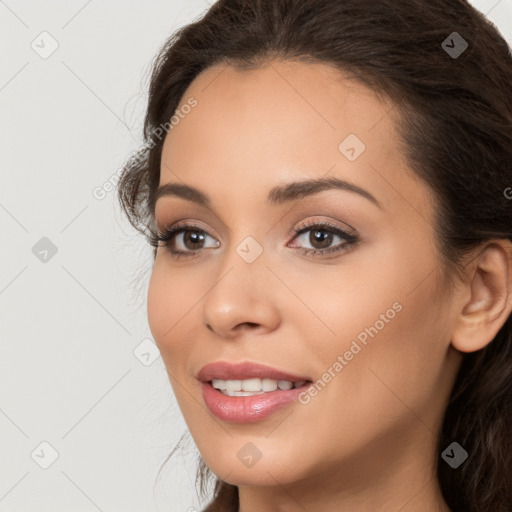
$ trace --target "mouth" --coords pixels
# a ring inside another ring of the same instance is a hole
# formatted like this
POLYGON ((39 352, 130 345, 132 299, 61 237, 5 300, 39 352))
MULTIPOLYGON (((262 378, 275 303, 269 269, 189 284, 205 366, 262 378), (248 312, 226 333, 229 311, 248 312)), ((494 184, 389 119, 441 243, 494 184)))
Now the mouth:
POLYGON ((207 407, 216 417, 225 421, 237 423, 248 423, 260 421, 272 415, 283 408, 297 402, 300 394, 313 382, 309 376, 299 376, 264 365, 249 362, 231 363, 221 361, 205 365, 196 376, 201 383, 202 396, 207 407))
POLYGON ((302 385, 306 382, 311 382, 310 376, 300 376, 265 365, 246 361, 238 363, 232 363, 224 361, 217 361, 203 366, 196 376, 200 381, 209 383, 215 388, 220 390, 244 392, 267 392, 274 391, 278 389, 284 390, 288 390, 302 385))
POLYGON ((293 389, 301 388, 311 383, 310 380, 291 381, 289 380, 279 380, 267 378, 249 378, 245 379, 234 379, 230 380, 218 379, 213 379, 207 383, 219 391, 223 394, 229 396, 252 396, 264 394, 276 391, 287 391, 293 389))

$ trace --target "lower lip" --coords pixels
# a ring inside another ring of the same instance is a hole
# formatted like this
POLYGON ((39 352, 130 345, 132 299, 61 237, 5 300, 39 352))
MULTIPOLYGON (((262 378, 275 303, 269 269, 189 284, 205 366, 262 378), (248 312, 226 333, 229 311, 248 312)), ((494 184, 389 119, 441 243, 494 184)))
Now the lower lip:
POLYGON ((228 396, 217 390, 208 382, 203 382, 201 388, 203 398, 210 411, 218 418, 225 421, 235 423, 247 423, 256 422, 264 419, 298 399, 298 396, 311 384, 308 383, 303 386, 289 390, 278 390, 257 395, 249 396, 228 396))

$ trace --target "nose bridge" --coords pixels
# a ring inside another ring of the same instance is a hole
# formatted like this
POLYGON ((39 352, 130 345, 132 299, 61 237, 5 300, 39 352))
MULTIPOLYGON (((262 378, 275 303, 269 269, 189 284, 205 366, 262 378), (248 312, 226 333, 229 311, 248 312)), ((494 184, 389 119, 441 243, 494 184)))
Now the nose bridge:
POLYGON ((229 272, 235 272, 242 276, 247 274, 247 279, 253 279, 259 276, 262 278, 267 271, 266 266, 267 256, 264 249, 264 239, 265 235, 261 229, 258 229, 258 223, 251 219, 239 222, 236 227, 230 231, 225 252, 221 256, 222 263, 219 263, 218 273, 219 278, 229 272))
POLYGON ((272 299, 268 276, 269 272, 266 266, 267 261, 262 244, 253 237, 249 235, 244 237, 241 241, 232 243, 226 253, 222 255, 221 260, 216 268, 215 276, 203 302, 203 322, 219 335, 228 336, 239 324, 258 324, 270 329, 274 327, 278 317, 276 307, 272 299))

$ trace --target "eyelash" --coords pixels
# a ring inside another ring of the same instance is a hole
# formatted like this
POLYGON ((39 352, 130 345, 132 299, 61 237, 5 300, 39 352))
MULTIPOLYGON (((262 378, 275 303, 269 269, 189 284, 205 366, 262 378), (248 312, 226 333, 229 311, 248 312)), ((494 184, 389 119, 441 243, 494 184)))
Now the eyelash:
MULTIPOLYGON (((296 227, 292 232, 293 236, 292 240, 302 234, 315 229, 319 231, 324 231, 336 235, 345 240, 345 242, 333 247, 325 249, 320 249, 298 248, 303 254, 315 256, 339 252, 359 242, 359 236, 347 232, 335 225, 327 222, 321 223, 313 222, 308 224, 296 227)), ((154 247, 162 247, 161 243, 168 248, 170 253, 174 258, 178 259, 182 257, 188 258, 192 258, 196 257, 204 251, 209 249, 202 249, 194 251, 177 251, 170 249, 169 243, 174 237, 183 232, 194 231, 207 235, 207 232, 198 226, 191 224, 186 224, 178 223, 168 229, 165 229, 163 233, 159 233, 151 237, 150 244, 154 247)))

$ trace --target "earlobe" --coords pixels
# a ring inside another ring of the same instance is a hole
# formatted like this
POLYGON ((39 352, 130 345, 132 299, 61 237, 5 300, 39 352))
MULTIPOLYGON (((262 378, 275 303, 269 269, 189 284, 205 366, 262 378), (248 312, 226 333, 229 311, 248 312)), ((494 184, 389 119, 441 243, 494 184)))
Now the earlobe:
POLYGON ((452 346, 462 352, 473 352, 481 349, 488 345, 495 337, 512 312, 512 245, 509 240, 490 240, 475 262, 472 262, 471 277, 467 284, 470 289, 469 297, 462 305, 452 336, 452 346))

